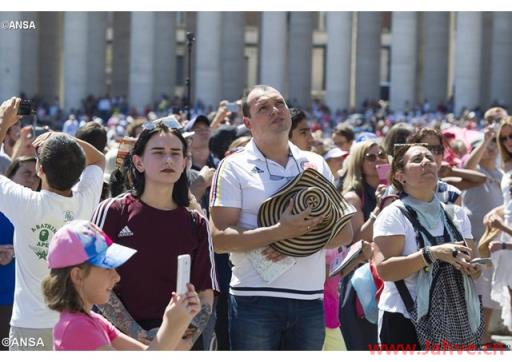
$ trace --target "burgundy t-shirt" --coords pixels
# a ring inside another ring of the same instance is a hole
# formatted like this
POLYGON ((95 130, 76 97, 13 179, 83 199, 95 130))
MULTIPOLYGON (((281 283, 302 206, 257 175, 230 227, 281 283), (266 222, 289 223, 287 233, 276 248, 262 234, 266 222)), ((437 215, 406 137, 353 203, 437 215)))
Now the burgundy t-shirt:
POLYGON ((125 194, 117 198, 105 200, 97 207, 92 220, 109 235, 113 242, 138 250, 126 263, 117 269, 122 278, 114 290, 135 321, 161 320, 163 313, 171 298, 171 293, 176 289, 177 255, 184 254, 191 254, 191 282, 198 292, 216 287, 213 250, 205 218, 196 214, 196 224, 194 228, 191 212, 182 206, 172 210, 162 210, 151 207, 129 194, 125 194))

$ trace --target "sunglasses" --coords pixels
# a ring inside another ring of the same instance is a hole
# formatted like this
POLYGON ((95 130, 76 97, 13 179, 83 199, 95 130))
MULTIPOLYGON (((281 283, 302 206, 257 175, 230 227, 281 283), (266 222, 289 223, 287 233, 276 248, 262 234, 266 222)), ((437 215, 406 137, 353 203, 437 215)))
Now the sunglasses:
POLYGON ((432 154, 435 155, 443 155, 444 153, 444 146, 442 145, 428 145, 427 147, 432 154))
POLYGON ((383 151, 379 151, 377 154, 373 153, 369 153, 365 154, 364 159, 370 162, 375 162, 377 159, 378 158, 382 160, 387 160, 387 154, 383 151))
POLYGON ((499 138, 500 142, 504 142, 508 140, 512 140, 512 134, 511 134, 504 136, 500 136, 499 138))
POLYGON ((177 120, 174 116, 169 116, 167 117, 158 119, 153 121, 147 122, 142 125, 143 130, 152 130, 159 126, 163 125, 170 129, 176 129, 182 131, 183 127, 177 120))

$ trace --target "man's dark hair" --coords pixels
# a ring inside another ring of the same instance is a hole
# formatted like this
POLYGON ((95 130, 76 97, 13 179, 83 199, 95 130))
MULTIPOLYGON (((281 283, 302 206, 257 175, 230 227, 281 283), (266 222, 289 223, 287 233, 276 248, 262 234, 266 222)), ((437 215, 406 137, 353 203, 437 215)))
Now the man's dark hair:
POLYGON ((107 142, 107 133, 105 129, 99 124, 95 122, 88 122, 77 130, 75 137, 79 139, 87 142, 93 146, 98 150, 103 153, 105 149, 107 142))
POLYGON ((60 191, 69 191, 79 180, 80 176, 86 165, 86 161, 84 152, 77 142, 65 134, 58 134, 48 138, 38 151, 38 158, 46 177, 49 186, 60 191))
POLYGON ((355 137, 354 131, 353 131, 352 127, 346 124, 338 124, 334 130, 334 134, 341 136, 344 136, 348 142, 353 141, 355 137))
POLYGON ((248 101, 248 95, 253 91, 257 89, 264 91, 271 88, 273 88, 267 85, 255 85, 248 91, 247 95, 242 98, 242 108, 243 116, 249 118, 251 117, 250 113, 248 101))
POLYGON ((289 138, 293 137, 292 136, 292 132, 297 126, 301 121, 307 118, 307 116, 305 112, 298 108, 290 108, 290 112, 292 123, 292 125, 289 134, 289 138))

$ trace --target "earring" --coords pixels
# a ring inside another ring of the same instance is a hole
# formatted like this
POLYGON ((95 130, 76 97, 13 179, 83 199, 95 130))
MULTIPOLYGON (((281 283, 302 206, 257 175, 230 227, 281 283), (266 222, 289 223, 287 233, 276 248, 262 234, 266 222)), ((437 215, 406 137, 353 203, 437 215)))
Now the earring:
POLYGON ((403 184, 406 184, 406 181, 404 179, 403 184))

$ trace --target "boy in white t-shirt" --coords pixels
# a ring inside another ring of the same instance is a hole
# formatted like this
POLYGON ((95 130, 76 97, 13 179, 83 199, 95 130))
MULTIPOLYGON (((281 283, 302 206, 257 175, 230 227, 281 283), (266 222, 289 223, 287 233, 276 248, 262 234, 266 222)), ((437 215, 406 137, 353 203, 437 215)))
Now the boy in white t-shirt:
MULTIPOLYGON (((0 175, 0 212, 3 212, 15 227, 14 248, 16 259, 16 276, 15 293, 9 343, 10 350, 52 350, 52 329, 58 318, 57 313, 49 310, 43 299, 41 285, 43 278, 50 272, 46 261, 49 243, 54 233, 67 222, 76 219, 89 219, 99 201, 102 188, 105 160, 103 154, 87 143, 61 133, 50 132, 42 135, 33 142, 37 159, 36 170, 42 181, 41 192, 35 192, 17 184, 0 175)), ((4 138, 9 127, 18 121, 17 113, 21 99, 14 97, 3 102, 0 107, 0 144, 4 138)))

